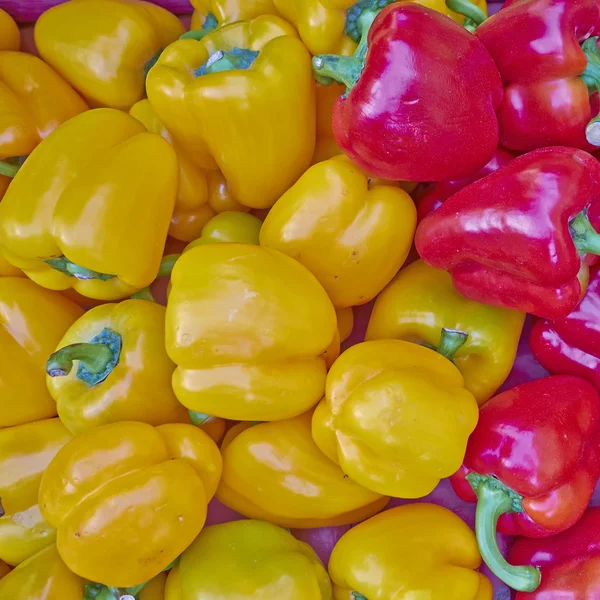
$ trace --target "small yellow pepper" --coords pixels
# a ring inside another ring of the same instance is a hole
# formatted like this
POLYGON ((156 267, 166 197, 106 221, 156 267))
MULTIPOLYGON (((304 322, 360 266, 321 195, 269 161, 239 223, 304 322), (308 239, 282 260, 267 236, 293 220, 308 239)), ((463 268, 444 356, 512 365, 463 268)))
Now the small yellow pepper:
POLYGON ((35 42, 41 57, 53 67, 95 107, 111 107, 127 111, 136 102, 144 97, 146 73, 157 53, 184 33, 184 27, 176 16, 151 2, 119 0, 74 0, 48 9, 37 20, 35 28, 35 42))
POLYGON ((0 354, 3 370, 0 379, 0 428, 23 424, 56 416, 56 405, 46 388, 44 364, 47 357, 73 322, 83 314, 83 310, 61 294, 47 290, 24 278, 2 277, 0 281, 0 354))
POLYGON ((431 504, 422 503, 397 507, 383 512, 356 526, 342 536, 334 548, 329 563, 329 570, 334 586, 333 600, 389 600, 393 599, 462 600, 492 600, 493 592, 491 583, 487 577, 477 572, 482 561, 473 531, 456 515, 443 507, 431 504))
POLYGON ((315 91, 310 56, 291 25, 276 16, 266 15, 250 21, 241 21, 218 29, 201 40, 183 39, 172 44, 165 50, 149 73, 147 83, 148 97, 160 120, 171 133, 176 144, 200 167, 221 170, 235 201, 252 208, 269 208, 309 166, 315 146, 315 91))
POLYGON ((0 520, 0 559, 13 566, 17 565, 55 541, 56 533, 42 518, 38 504, 38 492, 43 473, 51 460, 56 454, 72 437, 59 419, 48 419, 0 430, 0 489, 1 505, 4 512, 0 520))
POLYGON ((339 464, 344 472, 355 482, 378 493, 403 498, 418 498, 429 494, 441 480, 457 471, 462 464, 468 438, 478 422, 478 406, 472 394, 465 389, 462 375, 450 359, 455 349, 464 343, 464 333, 447 331, 438 352, 420 345, 397 340, 380 340, 361 343, 346 350, 334 364, 327 375, 326 396, 315 410, 312 427, 315 443, 328 458, 339 464))
POLYGON ((173 377, 173 388, 179 401, 190 410, 233 420, 266 421, 283 419, 305 412, 323 396, 326 371, 325 362, 321 356, 337 335, 335 311, 325 291, 314 277, 301 264, 278 252, 252 245, 228 243, 202 244, 184 253, 174 266, 166 317, 166 345, 168 354, 178 366, 173 377))
POLYGON ((455 289, 447 272, 435 269, 419 260, 400 271, 396 277, 378 297, 371 315, 366 335, 366 340, 385 339, 400 339, 438 347, 442 327, 461 330, 469 334, 467 341, 455 354, 453 361, 464 376, 466 388, 473 393, 479 404, 483 404, 494 394, 507 377, 513 365, 525 318, 524 314, 507 309, 485 305, 465 298, 455 289))
POLYGON ((314 165, 279 199, 267 216, 260 232, 261 245, 284 253, 297 260, 311 271, 327 291, 334 305, 339 308, 363 304, 373 299, 391 280, 405 261, 412 245, 417 218, 415 205, 410 196, 397 186, 375 183, 348 159, 341 156, 314 165))
POLYGON ((5 258, 42 286, 58 290, 73 288, 84 296, 97 299, 112 300, 127 296, 151 283, 157 276, 176 195, 178 166, 174 149, 162 137, 147 132, 140 122, 126 113, 112 109, 97 109, 80 114, 61 126, 35 149, 16 175, 0 206, 0 245, 5 258))
POLYGON ((219 450, 207 434, 192 425, 170 424, 157 427, 135 422, 122 422, 95 428, 79 436, 62 448, 50 463, 42 479, 39 496, 40 507, 45 520, 57 529, 57 547, 62 559, 72 571, 89 580, 109 586, 124 587, 140 585, 160 573, 192 542, 204 525, 208 500, 212 498, 221 475, 222 462, 219 450))
POLYGON ((191 31, 200 31, 206 34, 215 29, 231 23, 253 19, 261 15, 274 14, 278 14, 272 0, 190 0, 194 10, 191 21, 191 31))
POLYGON ((59 343, 47 364, 48 388, 57 405, 58 415, 71 433, 78 434, 97 426, 120 421, 138 421, 154 425, 178 422, 189 422, 188 412, 177 400, 172 390, 171 380, 175 366, 168 357, 164 348, 165 330, 165 308, 161 305, 143 300, 128 300, 118 304, 105 304, 91 309, 73 324, 59 343), (73 369, 73 361, 78 361, 78 367, 73 369))
POLYGON ((20 47, 20 32, 16 23, 8 13, 0 8, 0 51, 17 51, 20 47))
POLYGON ((311 528, 349 524, 362 520, 380 511, 387 503, 389 499, 366 489, 348 479, 337 465, 330 461, 316 446, 311 436, 311 414, 307 413, 291 419, 255 425, 245 423, 230 430, 222 445, 223 463, 223 475, 216 496, 225 505, 248 517, 268 521, 284 527, 311 528))
POLYGON ((296 539, 287 531, 275 525, 263 521, 245 520, 206 527, 182 555, 177 571, 168 577, 177 580, 177 593, 172 600, 298 600, 331 600, 331 581, 323 565, 313 549, 307 544, 296 539))
POLYGON ((189 244, 185 249, 186 252, 197 246, 206 244, 223 242, 228 243, 238 243, 259 245, 259 236, 263 221, 252 215, 240 212, 224 212, 213 217, 203 228, 200 237, 189 244))

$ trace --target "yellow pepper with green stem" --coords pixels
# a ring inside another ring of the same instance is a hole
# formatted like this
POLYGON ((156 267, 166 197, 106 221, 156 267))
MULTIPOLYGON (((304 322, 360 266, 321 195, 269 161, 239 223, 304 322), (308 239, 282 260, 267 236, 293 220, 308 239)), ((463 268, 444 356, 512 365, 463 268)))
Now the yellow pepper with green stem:
POLYGON ((18 51, 20 46, 20 32, 16 23, 10 15, 4 10, 0 9, 0 51, 18 51))
POLYGON ((191 21, 191 30, 206 34, 215 29, 235 22, 253 19, 261 15, 274 14, 278 14, 272 0, 190 0, 194 10, 191 21))

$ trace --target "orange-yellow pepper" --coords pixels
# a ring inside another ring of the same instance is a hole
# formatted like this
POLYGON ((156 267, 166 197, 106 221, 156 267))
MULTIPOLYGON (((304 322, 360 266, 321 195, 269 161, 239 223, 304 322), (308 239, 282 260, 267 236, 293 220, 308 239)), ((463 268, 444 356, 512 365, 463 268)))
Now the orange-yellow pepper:
POLYGON ((182 424, 168 424, 154 428, 147 424, 135 422, 121 422, 96 428, 80 435, 63 447, 50 463, 42 479, 39 496, 40 507, 45 520, 57 529, 57 548, 62 559, 71 570, 82 577, 108 586, 125 587, 140 585, 160 573, 192 542, 204 525, 208 500, 212 498, 221 475, 222 462, 219 450, 207 434, 192 425, 182 424))
POLYGON ((43 473, 51 460, 56 454, 72 437, 59 419, 55 418, 7 428, 0 430, 0 493, 3 515, 0 519, 0 559, 14 567, 55 541, 56 533, 42 518, 38 504, 38 492, 43 473))
POLYGON ((177 159, 172 146, 158 135, 148 133, 137 119, 116 109, 97 109, 80 114, 61 126, 35 149, 16 175, 0 206, 0 249, 10 263, 24 270, 29 277, 44 287, 59 290, 73 288, 84 296, 97 299, 112 300, 127 296, 151 283, 158 273, 176 194, 178 174, 177 159))
POLYGON ((171 380, 175 366, 165 352, 165 308, 161 305, 143 300, 127 300, 118 304, 105 304, 89 310, 69 328, 47 363, 48 388, 57 405, 58 415, 71 433, 78 434, 97 426, 120 421, 138 421, 154 425, 178 422, 189 422, 188 412, 177 400, 172 390, 171 380), (73 361, 78 361, 78 367, 73 368, 73 361))
POLYGON ((351 480, 378 493, 403 498, 418 498, 429 494, 442 479, 456 472, 462 463, 468 438, 478 422, 478 406, 472 394, 465 389, 462 375, 450 359, 453 351, 464 339, 456 332, 448 332, 445 346, 437 352, 426 347, 398 340, 380 340, 361 343, 346 350, 333 365, 327 377, 326 396, 314 411, 312 431, 316 444, 327 457, 338 464, 351 480))
POLYGON ((70 325, 83 314, 84 310, 60 294, 40 287, 28 279, 3 276, 0 280, 0 352, 3 368, 0 378, 0 427, 9 427, 56 416, 56 405, 46 387, 44 363, 70 325))
POLYGON ((311 165, 342 154, 343 152, 335 140, 332 128, 332 119, 333 107, 337 99, 345 92, 344 86, 334 83, 328 86, 319 84, 316 85, 316 143, 311 165))
POLYGON ((265 521, 244 520, 211 526, 204 529, 182 556, 175 573, 168 574, 176 581, 177 590, 169 600, 215 599, 224 600, 331 600, 332 591, 330 578, 314 550, 307 544, 296 539, 286 530, 265 521))
POLYGON ((276 16, 267 15, 248 21, 243 21, 220 28, 198 41, 190 39, 178 40, 165 50, 149 73, 147 83, 148 97, 160 120, 170 132, 176 144, 200 167, 221 169, 233 197, 241 204, 254 208, 269 208, 309 166, 315 146, 315 88, 312 76, 310 56, 291 25, 276 16))
POLYGON ((307 413, 291 419, 255 425, 243 423, 229 431, 222 445, 223 465, 223 474, 216 496, 225 505, 248 517, 268 521, 284 527, 311 528, 349 524, 362 520, 380 511, 390 499, 366 489, 347 478, 339 467, 328 459, 316 446, 311 436, 311 414, 307 413))
MULTIPOLYGON (((346 55, 352 53, 362 34, 361 25, 361 16, 370 25, 374 16, 369 17, 366 13, 373 13, 397 0, 318 0, 273 0, 275 6, 281 15, 296 27, 303 41, 312 54, 339 54, 346 55)), ((415 0, 417 3, 452 17, 456 21, 463 23, 464 17, 449 10, 443 0, 415 0)), ((478 6, 486 11, 486 0, 474 0, 478 6)))
POLYGON ((150 2, 121 0, 74 0, 48 9, 37 20, 35 28, 35 42, 41 57, 53 67, 95 107, 109 107, 127 110, 136 102, 144 97, 145 79, 147 70, 157 53, 184 33, 184 28, 178 18, 165 9, 150 2))
POLYGON ((513 366, 524 322, 525 315, 516 311, 486 305, 467 299, 456 290, 448 273, 434 268, 419 260, 400 271, 396 277, 378 297, 371 315, 366 335, 366 340, 387 339, 400 339, 424 344, 435 347, 439 345, 442 327, 468 332, 468 339, 453 357, 453 361, 463 375, 466 387, 475 397, 480 405, 489 399, 503 383, 513 366))
POLYGON ((267 216, 260 232, 261 245, 284 253, 297 260, 311 271, 327 291, 334 305, 340 308, 363 304, 373 299, 391 280, 405 261, 412 245, 417 218, 415 205, 410 196, 397 186, 375 183, 346 157, 336 157, 313 166, 279 199, 267 216))
POLYGON ((227 419, 257 421, 279 420, 300 414, 311 407, 323 396, 326 371, 325 361, 321 356, 338 333, 335 311, 325 291, 311 273, 298 262, 278 252, 252 245, 229 243, 201 244, 184 253, 173 268, 166 318, 166 346, 168 354, 178 366, 173 377, 173 387, 178 400, 190 410, 227 419))
POLYGON ((17 51, 20 47, 20 31, 14 19, 5 11, 0 8, 0 51, 17 51))
POLYGON ((11 571, 11 567, 3 561, 0 561, 0 580, 4 577, 11 571))
POLYGON ((273 0, 190 0, 194 10, 191 21, 191 30, 204 33, 208 33, 216 28, 232 23, 240 21, 250 20, 262 15, 273 14, 278 14, 273 2, 273 0))
POLYGON ((423 598, 429 600, 492 600, 493 591, 490 579, 476 571, 482 563, 474 533, 459 517, 445 508, 432 504, 422 503, 398 507, 385 511, 358 525, 343 535, 334 547, 329 564, 329 571, 334 585, 333 600, 381 600, 423 598))

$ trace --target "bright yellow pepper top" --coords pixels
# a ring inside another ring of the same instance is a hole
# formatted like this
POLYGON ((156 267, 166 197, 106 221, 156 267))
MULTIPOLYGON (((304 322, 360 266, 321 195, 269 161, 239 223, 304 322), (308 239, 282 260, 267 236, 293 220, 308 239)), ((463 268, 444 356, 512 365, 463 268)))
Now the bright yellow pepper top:
POLYGON ((233 420, 266 421, 288 418, 304 412, 316 403, 323 394, 326 370, 322 355, 337 334, 335 311, 324 289, 305 267, 282 253, 252 245, 228 243, 202 244, 184 253, 176 263, 172 275, 166 318, 166 345, 169 356, 178 365, 173 378, 173 388, 180 402, 190 410, 233 420))
POLYGON ((46 387, 44 366, 47 356, 54 351, 56 345, 73 322, 83 314, 83 310, 61 294, 47 290, 24 278, 2 277, 0 281, 0 355, 4 369, 0 381, 0 427, 9 427, 56 416, 56 405, 46 387))
POLYGON ((469 334, 467 341, 456 353, 452 359, 465 378, 465 387, 472 393, 481 405, 494 394, 507 377, 513 365, 525 317, 522 313, 502 308, 489 306, 467 299, 457 292, 447 272, 435 269, 419 260, 402 270, 377 299, 370 319, 366 335, 366 340, 383 339, 401 339, 437 347, 440 340, 441 328, 448 328, 461 330, 469 334))
POLYGON ((150 284, 157 276, 176 195, 178 172, 176 155, 171 145, 159 136, 147 132, 138 120, 123 112, 112 109, 96 109, 79 115, 64 124, 38 146, 20 169, 0 205, 0 247, 6 259, 42 286, 58 290, 73 288, 83 296, 106 300, 122 298, 150 284))
POLYGON ((119 0, 73 0, 48 9, 37 20, 35 28, 35 42, 41 57, 53 67, 95 107, 103 106, 127 110, 136 102, 144 97, 146 70, 157 53, 184 33, 184 27, 176 16, 151 2, 119 0))
POLYGON ((166 354, 164 343, 165 335, 165 308, 161 305, 143 300, 127 300, 118 304, 105 304, 91 309, 72 325, 57 346, 57 351, 48 362, 47 370, 50 375, 47 380, 48 388, 57 405, 58 414, 65 426, 75 435, 97 426, 120 421, 138 421, 154 425, 177 422, 189 422, 188 412, 177 400, 172 390, 171 380, 175 366, 166 354), (79 367, 73 369, 73 360, 79 361, 79 367))
POLYGON ((127 587, 141 584, 163 571, 193 540, 204 526, 207 504, 212 497, 221 475, 222 461, 218 448, 208 435, 192 425, 170 424, 154 428, 146 424, 134 422, 123 422, 98 427, 79 436, 62 448, 49 465, 43 477, 39 495, 40 508, 45 519, 57 529, 57 547, 62 559, 73 572, 92 581, 115 587, 127 587))
POLYGON ((0 495, 4 513, 0 520, 0 559, 13 566, 17 565, 55 541, 56 533, 42 518, 38 504, 38 492, 43 473, 50 461, 56 454, 72 437, 59 419, 48 419, 0 430, 0 495))
POLYGON ((447 357, 426 347, 398 340, 380 340, 361 343, 346 350, 333 365, 327 377, 326 394, 314 413, 312 431, 317 446, 355 482, 379 493, 402 498, 418 498, 429 494, 441 480, 457 471, 462 464, 468 438, 478 422, 478 406, 472 394, 465 389, 462 374, 447 357))
POLYGON ((329 563, 329 570, 334 586, 334 600, 366 600, 416 599, 439 600, 492 600, 493 590, 488 578, 477 572, 481 559, 473 531, 455 514, 440 506, 424 503, 401 506, 385 511, 358 525, 343 535, 334 548, 329 563))
POLYGON ((194 10, 191 22, 191 30, 197 30, 210 31, 218 26, 222 26, 239 21, 250 20, 262 15, 273 14, 278 14, 272 0, 190 0, 194 10))
POLYGON ((363 304, 373 299, 396 274, 406 259, 413 242, 417 219, 415 205, 410 196, 396 185, 372 184, 369 177, 345 157, 336 157, 313 166, 279 199, 267 216, 260 232, 261 245, 284 253, 297 260, 309 269, 324 287, 336 307, 340 308, 363 304))
POLYGON ((20 47, 20 31, 14 19, 4 10, 0 9, 0 51, 17 51, 20 47))
POLYGON ((147 83, 148 96, 159 118, 171 133, 175 141, 199 167, 214 169, 217 165, 223 173, 233 197, 242 204, 254 208, 269 208, 309 166, 315 146, 315 92, 310 56, 291 25, 276 16, 267 15, 221 27, 199 41, 190 39, 178 40, 165 50, 149 73, 147 83))
POLYGON ((291 419, 255 425, 244 423, 227 434, 222 446, 223 462, 223 475, 216 496, 225 505, 248 517, 268 521, 284 527, 311 528, 349 524, 362 520, 380 511, 387 503, 389 499, 364 488, 347 478, 339 467, 328 459, 315 445, 310 432, 311 414, 307 413, 291 419))
POLYGON ((287 531, 275 525, 263 521, 245 520, 206 527, 182 555, 179 567, 171 577, 177 580, 177 594, 168 600, 193 600, 197 598, 227 600, 331 600, 332 591, 330 578, 314 550, 307 544, 296 539, 287 531))

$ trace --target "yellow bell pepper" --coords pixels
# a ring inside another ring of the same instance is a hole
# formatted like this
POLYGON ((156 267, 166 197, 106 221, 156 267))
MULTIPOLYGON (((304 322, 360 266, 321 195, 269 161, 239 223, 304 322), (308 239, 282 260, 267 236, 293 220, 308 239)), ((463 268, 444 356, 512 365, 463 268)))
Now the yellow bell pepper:
POLYGON ((0 281, 0 354, 3 370, 0 379, 0 428, 23 424, 55 416, 57 406, 46 388, 44 363, 47 357, 73 322, 83 314, 82 309, 60 294, 42 288, 25 278, 2 277, 0 281))
POLYGON ((118 304, 105 304, 91 309, 70 327, 47 362, 48 388, 57 405, 58 415, 72 434, 79 434, 97 426, 120 421, 138 421, 154 425, 178 422, 189 422, 188 412, 177 400, 172 390, 171 380, 175 366, 170 360, 164 348, 165 330, 165 307, 143 300, 128 300, 118 304), (78 367, 73 369, 73 361, 78 361, 78 367))
POLYGON ((335 140, 332 128, 332 118, 333 108, 336 101, 345 91, 345 87, 336 83, 327 86, 319 84, 316 85, 316 144, 311 164, 315 164, 342 154, 343 152, 335 140))
POLYGON ((329 570, 334 586, 333 600, 389 600, 393 599, 462 600, 492 600, 493 592, 490 580, 476 570, 482 564, 474 532, 456 515, 443 507, 431 504, 422 503, 397 507, 386 511, 356 526, 342 536, 334 548, 329 563, 329 570))
POLYGON ((229 431, 222 445, 223 465, 223 474, 216 496, 225 505, 248 517, 268 521, 284 527, 309 528, 350 524, 364 519, 380 511, 387 503, 389 499, 366 489, 348 479, 340 468, 319 451, 311 436, 311 414, 307 413, 291 419, 255 425, 245 423, 229 431))
POLYGON ((42 518, 38 504, 38 492, 43 473, 51 460, 56 454, 72 437, 59 419, 48 419, 0 430, 0 494, 3 511, 0 520, 0 559, 14 567, 55 541, 56 533, 42 518))
POLYGON ((178 367, 173 375, 173 388, 179 401, 190 410, 227 419, 256 421, 279 420, 300 414, 316 404, 323 394, 326 372, 325 361, 321 356, 337 335, 335 311, 326 293, 316 279, 301 264, 278 252, 252 245, 227 243, 199 245, 184 253, 173 268, 166 318, 166 346, 168 354, 178 367))
POLYGON ((274 14, 278 14, 272 0, 190 0, 194 10, 191 21, 191 30, 201 32, 206 34, 215 29, 231 23, 253 19, 261 15, 274 14))
MULTIPOLYGON (((338 54, 347 55, 353 52, 363 33, 360 29, 361 17, 365 17, 367 12, 374 13, 396 0, 309 0, 273 0, 275 7, 284 18, 294 25, 299 32, 301 39, 312 54, 338 54)), ((447 15, 459 22, 463 23, 464 17, 449 10, 446 5, 444 0, 415 0, 417 3, 447 15)), ((475 4, 486 11, 486 0, 474 0, 475 4)))
POLYGON ((62 559, 71 570, 82 577, 108 586, 125 587, 140 585, 160 573, 192 542, 204 525, 208 500, 212 498, 221 475, 222 461, 218 448, 208 435, 192 425, 170 424, 154 428, 144 423, 122 422, 99 427, 82 434, 62 448, 49 465, 43 477, 39 494, 40 507, 45 520, 57 529, 57 547, 62 559))
POLYGON ((61 559, 54 543, 39 552, 21 564, 6 576, 0 580, 0 600, 83 600, 85 581, 70 571, 61 559))
POLYGON ((331 600, 332 591, 330 578, 315 552, 309 545, 294 538, 288 531, 264 521, 245 520, 206 527, 182 555, 177 571, 168 577, 177 580, 177 595, 173 594, 172 600, 212 599, 227 600, 331 600))
MULTIPOLYGON (((141 123, 126 113, 112 109, 97 109, 80 114, 61 126, 35 149, 16 175, 0 206, 0 245, 5 258, 42 286, 58 290, 73 288, 83 296, 105 300, 120 299, 150 284, 158 273, 176 194, 178 165, 174 149, 162 137, 147 132, 141 123)), ((84 0, 78 0, 72 4, 84 4, 84 0)))
POLYGON ((24 277, 25 275, 21 270, 15 267, 8 262, 4 257, 0 255, 0 277, 24 277))
POLYGON ((297 260, 310 270, 324 287, 336 307, 340 308, 363 304, 373 299, 391 280, 405 261, 412 245, 417 219, 414 202, 408 194, 396 186, 371 183, 370 178, 345 157, 337 157, 313 166, 279 199, 267 216, 260 232, 260 241, 262 246, 280 251, 297 260))
POLYGON ((8 13, 0 8, 0 51, 18 51, 20 47, 20 32, 16 23, 8 13))
POLYGON ((252 215, 240 212, 224 212, 213 217, 203 228, 200 237, 192 242, 185 248, 184 253, 195 247, 206 244, 223 242, 228 243, 239 243, 257 245, 259 244, 259 236, 263 221, 252 215))
POLYGON ((67 3, 54 6, 43 13, 35 24, 35 42, 41 57, 53 67, 95 107, 111 107, 127 111, 135 103, 144 97, 146 72, 159 52, 185 32, 184 28, 179 19, 168 11, 150 2, 121 0, 72 0, 67 3))
POLYGON ((171 133, 176 144, 200 167, 221 169, 235 201, 253 208, 269 208, 309 166, 315 146, 315 88, 311 71, 311 58, 292 26, 278 17, 267 15, 221 27, 199 41, 188 39, 176 41, 165 50, 149 73, 147 83, 148 97, 160 120, 171 133))
POLYGON ((380 340, 361 343, 346 350, 334 364, 327 377, 326 396, 314 412, 312 431, 316 444, 327 457, 340 465, 343 471, 355 482, 378 493, 403 498, 418 498, 429 494, 441 480, 457 471, 462 464, 468 438, 478 422, 478 406, 472 394, 465 389, 462 375, 450 359, 454 351, 464 340, 464 333, 447 331, 438 351, 400 340, 380 340))
POLYGON ((489 399, 505 380, 513 366, 525 318, 525 314, 502 308, 485 305, 465 298, 455 289, 448 273, 431 267, 419 260, 400 271, 396 277, 378 297, 371 315, 366 335, 366 340, 387 339, 401 339, 438 347, 442 327, 461 330, 469 334, 467 341, 455 354, 453 361, 463 375, 466 387, 475 397, 480 405, 489 399))

